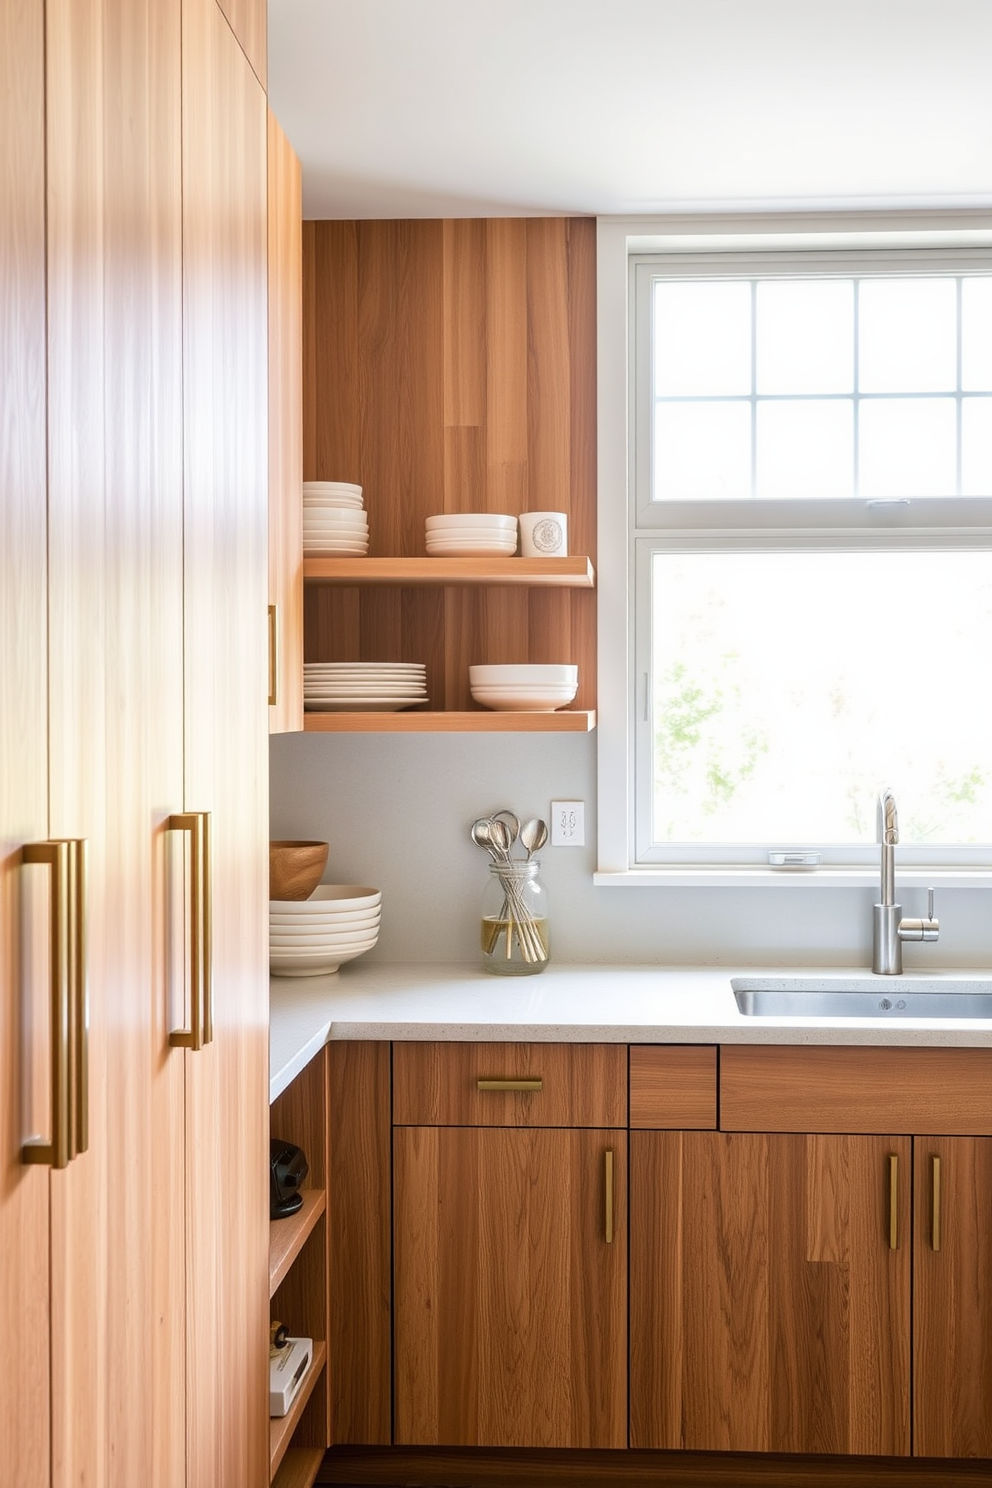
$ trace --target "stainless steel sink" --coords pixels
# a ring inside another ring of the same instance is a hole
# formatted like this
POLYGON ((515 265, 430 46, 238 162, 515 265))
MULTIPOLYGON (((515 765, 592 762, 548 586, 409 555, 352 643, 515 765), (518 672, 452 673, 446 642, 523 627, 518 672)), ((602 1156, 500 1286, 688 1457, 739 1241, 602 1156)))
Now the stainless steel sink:
POLYGON ((975 977, 934 976, 883 976, 875 975, 773 976, 737 976, 730 981, 740 1013, 751 1016, 859 1019, 992 1019, 992 980, 975 977))

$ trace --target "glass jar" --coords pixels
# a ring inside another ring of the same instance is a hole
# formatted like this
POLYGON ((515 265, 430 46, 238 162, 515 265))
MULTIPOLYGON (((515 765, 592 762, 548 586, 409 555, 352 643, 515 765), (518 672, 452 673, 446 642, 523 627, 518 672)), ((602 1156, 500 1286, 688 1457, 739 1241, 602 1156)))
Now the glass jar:
POLYGON ((549 960, 549 945, 546 891, 539 877, 540 861, 532 859, 528 861, 495 862, 491 865, 489 880, 484 891, 481 924, 481 947, 483 967, 496 975, 529 975, 543 971, 549 960))

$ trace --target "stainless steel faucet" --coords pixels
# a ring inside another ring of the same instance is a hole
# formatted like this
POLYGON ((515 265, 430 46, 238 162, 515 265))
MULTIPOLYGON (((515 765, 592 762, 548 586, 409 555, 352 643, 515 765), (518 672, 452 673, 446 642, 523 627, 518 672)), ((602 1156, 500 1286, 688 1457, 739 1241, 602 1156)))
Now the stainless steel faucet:
POLYGON ((879 796, 878 809, 879 834, 881 845, 881 901, 873 906, 873 972, 886 975, 902 974, 902 941, 936 942, 939 937, 939 920, 934 917, 934 889, 928 889, 928 912, 926 918, 901 919, 901 905, 895 902, 895 847, 898 843, 898 818, 895 800, 891 789, 887 788, 879 796))

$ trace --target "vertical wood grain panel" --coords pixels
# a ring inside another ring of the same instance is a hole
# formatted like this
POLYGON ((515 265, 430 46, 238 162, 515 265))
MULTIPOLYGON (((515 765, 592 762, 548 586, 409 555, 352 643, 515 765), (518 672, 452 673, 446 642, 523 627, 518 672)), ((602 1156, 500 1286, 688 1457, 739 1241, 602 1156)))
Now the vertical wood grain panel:
POLYGON ((267 0, 216 0, 263 88, 267 86, 267 0))
POLYGON ((404 1444, 444 1445, 620 1447, 626 1445, 626 1132, 601 1130, 403 1127, 395 1129, 396 1440, 404 1444), (615 1234, 612 1245, 604 1241, 604 1153, 609 1147, 616 1157, 615 1234))
POLYGON ((105 0, 104 162, 107 607, 106 659, 110 688, 106 731, 108 900, 114 913, 113 956, 108 958, 105 999, 108 1070, 114 1071, 104 1094, 108 1125, 96 1138, 106 1157, 103 1327, 106 1334, 107 1483, 148 1482, 164 1488, 182 1480, 185 1470, 183 1054, 168 1047, 166 816, 183 803, 182 584, 183 580, 180 4, 171 0, 152 6, 105 0), (136 1317, 154 1320, 149 1331, 135 1326, 136 1317))
POLYGON ((391 1440, 391 1212, 390 1047, 388 1043, 332 1042, 329 1050, 330 1153, 330 1248, 332 1426, 334 1442, 362 1445, 388 1445, 391 1440))
POLYGON ((305 445, 315 463, 305 465, 305 479, 342 480, 365 485, 369 477, 363 466, 361 436, 363 423, 359 355, 359 269, 358 242, 359 224, 324 222, 312 225, 312 276, 308 270, 306 285, 312 284, 313 333, 305 322, 308 349, 312 341, 314 394, 305 386, 305 445))
MULTIPOLYGON (((486 328, 486 224, 480 219, 447 220, 443 223, 444 393, 444 424, 446 428, 481 428, 485 416, 486 380, 483 356, 486 328)), ((455 505, 450 510, 469 509, 455 505)))
POLYGON ((269 514, 269 602, 277 606, 276 672, 277 700, 269 709, 269 733, 303 729, 303 604, 301 491, 302 469, 302 206, 300 165, 275 117, 269 109, 267 136, 268 178, 269 514))
POLYGON ((528 506, 528 412, 527 223, 517 219, 489 219, 486 224, 486 503, 479 509, 516 514, 528 506))
POLYGON ((0 1371, 0 1482, 43 1488, 50 1484, 50 1350, 48 1173, 43 1167, 22 1165, 19 1150, 35 1124, 29 1067, 46 1049, 43 1011, 47 1004, 46 979, 40 972, 31 978, 21 942, 26 872, 21 864, 21 845, 48 837, 47 783, 46 524, 45 114, 44 6, 41 0, 0 0, 0 343, 4 351, 0 366, 0 1257, 0 1329, 19 1346, 5 1350, 0 1371))
POLYGON ((187 1321, 189 1488, 211 1488, 228 1483, 254 1488, 267 1480, 266 1340, 267 1332, 268 975, 265 937, 268 740, 265 715, 267 556, 266 108, 264 94, 213 0, 183 0, 184 386, 185 564, 185 806, 211 812, 213 903, 213 1041, 199 1052, 187 1052, 188 1317, 187 1321))
POLYGON ((992 1300, 989 1283, 992 1270, 992 1138, 919 1137, 915 1140, 914 1359, 914 1452, 922 1457, 992 1457, 992 1424, 988 1405, 992 1394, 992 1300), (933 1250, 933 1158, 940 1159, 940 1249, 933 1250))
POLYGON ((528 510, 569 511, 571 503, 571 365, 569 339, 569 294, 567 244, 568 220, 560 219, 529 219, 526 224, 527 255, 526 270, 528 338, 528 510))
POLYGON ((90 1128, 89 1150, 51 1178, 52 1250, 52 1483, 109 1482, 106 1406, 107 1334, 103 1322, 107 1279, 102 1272, 100 1196, 108 1182, 107 1041, 107 739, 105 490, 104 227, 104 7, 100 0, 50 0, 46 11, 49 537, 50 834, 87 838, 90 1128))
POLYGON ((631 1446, 694 1450, 844 1453, 897 1456, 909 1452, 909 1138, 821 1137, 638 1132, 631 1135, 631 1446), (897 1152, 904 1177, 900 1201, 901 1248, 889 1250, 886 1177, 889 1152, 897 1152))

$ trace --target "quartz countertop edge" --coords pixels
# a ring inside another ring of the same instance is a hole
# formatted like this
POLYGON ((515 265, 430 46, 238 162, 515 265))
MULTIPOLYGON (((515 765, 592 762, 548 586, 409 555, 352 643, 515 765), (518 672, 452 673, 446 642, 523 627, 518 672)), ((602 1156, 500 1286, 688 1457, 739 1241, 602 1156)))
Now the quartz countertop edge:
MULTIPOLYGON (((270 979, 270 1101, 279 1096, 330 1039, 401 1041, 695 1043, 806 1044, 973 1047, 992 1046, 992 1020, 852 1019, 745 1016, 738 1011, 731 987, 731 976, 789 975, 824 977, 825 968, 735 966, 714 968, 625 965, 553 964, 537 977, 498 978, 473 965, 439 964, 401 965, 371 962, 348 965, 335 975, 270 979)), ((987 981, 990 971, 955 971, 945 974, 987 981)), ((852 969, 830 968, 834 976, 852 969)))

